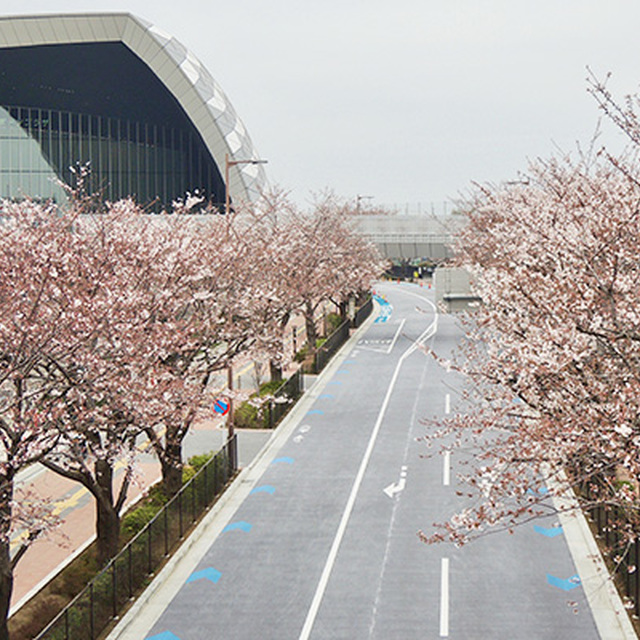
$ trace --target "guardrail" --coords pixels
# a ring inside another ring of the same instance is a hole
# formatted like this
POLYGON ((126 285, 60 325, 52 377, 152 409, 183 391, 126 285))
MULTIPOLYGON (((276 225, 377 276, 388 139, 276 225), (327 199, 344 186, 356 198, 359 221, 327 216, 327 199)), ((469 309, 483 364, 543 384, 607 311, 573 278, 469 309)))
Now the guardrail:
POLYGON ((205 513, 233 476, 238 463, 234 458, 237 448, 234 435, 223 447, 179 492, 105 567, 87 586, 34 640, 96 640, 106 628, 150 582, 151 578, 167 559, 200 517, 205 513))

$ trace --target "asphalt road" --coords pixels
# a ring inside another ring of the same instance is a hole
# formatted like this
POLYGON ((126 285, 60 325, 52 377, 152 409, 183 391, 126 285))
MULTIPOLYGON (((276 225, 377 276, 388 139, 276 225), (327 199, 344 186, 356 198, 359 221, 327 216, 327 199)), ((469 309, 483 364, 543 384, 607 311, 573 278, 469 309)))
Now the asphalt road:
POLYGON ((553 520, 521 526, 514 534, 494 534, 459 549, 447 544, 426 545, 418 540, 417 531, 445 519, 465 505, 456 493, 457 457, 429 456, 417 438, 425 433, 424 418, 461 410, 457 393, 463 383, 415 346, 422 341, 443 354, 455 349, 462 335, 453 317, 436 315, 429 288, 389 283, 379 287, 387 301, 377 308, 378 317, 323 382, 312 390, 313 401, 246 494, 223 529, 206 543, 204 554, 186 579, 177 583, 171 600, 162 604, 150 627, 119 636, 152 640, 265 639, 453 638, 464 639, 591 639, 599 636, 562 531, 553 520))

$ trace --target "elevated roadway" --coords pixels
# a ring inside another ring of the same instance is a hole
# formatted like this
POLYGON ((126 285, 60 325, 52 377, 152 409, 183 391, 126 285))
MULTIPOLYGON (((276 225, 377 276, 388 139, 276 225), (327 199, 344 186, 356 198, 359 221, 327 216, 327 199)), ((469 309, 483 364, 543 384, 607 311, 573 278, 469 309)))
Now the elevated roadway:
POLYGON ((464 218, 458 215, 436 216, 427 214, 419 215, 363 215, 357 217, 357 231, 376 245, 384 256, 390 259, 403 260, 409 260, 425 258, 434 262, 440 262, 452 255, 450 247, 460 226, 464 223, 464 218))

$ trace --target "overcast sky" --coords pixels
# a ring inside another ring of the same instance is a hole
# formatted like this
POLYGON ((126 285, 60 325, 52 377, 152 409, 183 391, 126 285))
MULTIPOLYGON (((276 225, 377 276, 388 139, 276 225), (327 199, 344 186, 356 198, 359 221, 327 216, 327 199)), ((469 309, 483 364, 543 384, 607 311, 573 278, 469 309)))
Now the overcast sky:
MULTIPOLYGON (((612 71, 611 88, 620 95, 636 92, 640 86, 640 0, 319 0, 313 3, 296 0, 130 0, 126 2, 103 2, 96 0, 2 0, 4 14, 105 11, 129 11, 173 34, 203 62, 230 98, 267 165, 269 180, 289 190, 297 201, 306 202, 311 194, 328 188, 345 197, 372 196, 375 204, 408 203, 428 208, 468 192, 473 181, 494 183, 515 178, 531 158, 550 156, 556 148, 571 152, 579 141, 587 144, 596 128, 599 112, 586 90, 587 65, 600 77, 612 71)), ((612 144, 619 135, 610 132, 612 144)))

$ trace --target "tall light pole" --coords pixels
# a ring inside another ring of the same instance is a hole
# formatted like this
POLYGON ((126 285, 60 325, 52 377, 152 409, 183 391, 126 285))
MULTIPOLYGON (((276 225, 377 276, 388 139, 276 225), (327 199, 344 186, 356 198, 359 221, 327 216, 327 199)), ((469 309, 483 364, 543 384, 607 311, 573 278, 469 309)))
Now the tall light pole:
MULTIPOLYGON (((234 431, 233 414, 234 410, 233 395, 233 372, 232 363, 227 366, 229 397, 229 408, 227 416, 227 428, 231 459, 234 470, 237 468, 237 448, 234 441, 232 442, 234 431)), ((242 160, 230 160, 228 152, 225 155, 225 214, 230 215, 229 171, 231 166, 242 164, 266 164, 267 160, 252 159, 242 160)))
POLYGON ((229 180, 229 171, 231 166, 242 164, 250 164, 254 165, 261 164, 267 164, 267 160, 254 159, 242 160, 230 160, 228 152, 225 155, 225 214, 230 214, 230 203, 229 180))
POLYGON ((369 199, 373 199, 374 197, 375 196, 365 195, 357 195, 356 198, 356 211, 359 215, 360 211, 360 203, 362 200, 369 199))

